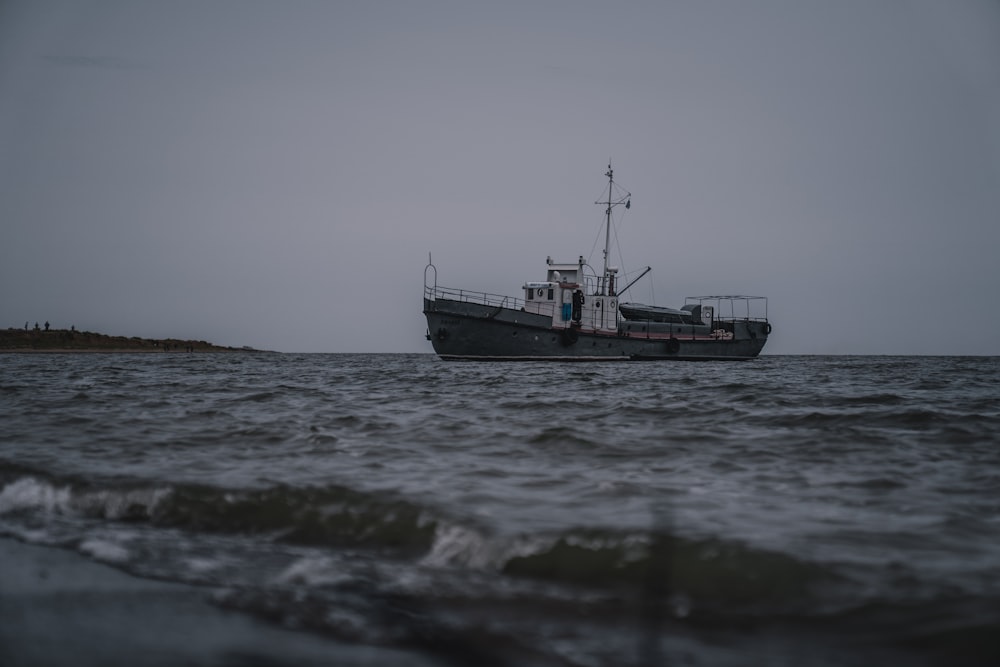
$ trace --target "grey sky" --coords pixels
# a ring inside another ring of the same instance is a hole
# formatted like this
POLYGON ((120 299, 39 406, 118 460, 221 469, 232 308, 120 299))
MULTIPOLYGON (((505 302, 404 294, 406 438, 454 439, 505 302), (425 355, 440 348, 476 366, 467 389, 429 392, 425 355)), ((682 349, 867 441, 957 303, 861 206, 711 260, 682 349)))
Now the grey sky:
POLYGON ((629 300, 676 307, 687 295, 733 292, 767 295, 774 329, 767 353, 1000 354, 1000 268, 1000 4, 990 0, 682 2, 82 2, 0 1, 0 327, 42 322, 125 335, 185 337, 286 351, 429 352, 420 300, 426 254, 432 251, 441 284, 518 296, 523 281, 542 279, 546 255, 562 261, 591 253, 603 211, 596 205, 609 156, 634 205, 618 231, 625 270, 655 269, 634 287, 629 300))

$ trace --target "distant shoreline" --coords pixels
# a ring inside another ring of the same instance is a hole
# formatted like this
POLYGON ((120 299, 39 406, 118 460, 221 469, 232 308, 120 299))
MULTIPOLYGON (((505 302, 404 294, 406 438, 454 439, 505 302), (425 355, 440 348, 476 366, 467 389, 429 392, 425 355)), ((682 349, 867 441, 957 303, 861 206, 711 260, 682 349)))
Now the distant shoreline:
POLYGON ((194 353, 205 352, 220 353, 243 352, 265 352, 246 346, 241 347, 221 346, 205 341, 169 338, 157 339, 117 336, 73 329, 21 329, 9 328, 0 332, 0 353, 43 353, 62 354, 85 353, 194 353))
POLYGON ((147 350, 130 348, 57 348, 45 349, 23 348, 0 348, 0 354, 82 354, 162 354, 167 353, 171 354, 178 353, 237 353, 241 352, 250 353, 268 352, 249 348, 220 348, 216 349, 172 350, 167 351, 152 349, 147 350))

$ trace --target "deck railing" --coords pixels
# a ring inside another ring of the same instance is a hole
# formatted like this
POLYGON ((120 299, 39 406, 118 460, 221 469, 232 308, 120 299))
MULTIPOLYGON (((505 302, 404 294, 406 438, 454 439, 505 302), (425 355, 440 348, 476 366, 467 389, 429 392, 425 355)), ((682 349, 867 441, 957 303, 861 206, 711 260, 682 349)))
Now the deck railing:
POLYGON ((685 304, 694 304, 714 306, 714 320, 727 322, 744 321, 756 321, 767 322, 767 297, 742 295, 712 295, 708 296, 700 296, 686 297, 685 304))
POLYGON ((438 286, 424 286, 424 297, 431 300, 440 299, 446 299, 455 301, 473 303, 496 307, 519 309, 524 308, 525 302, 521 299, 503 295, 438 286))
POLYGON ((505 308, 539 314, 551 318, 556 312, 560 304, 547 301, 526 301, 522 299, 509 296, 478 291, 474 291, 438 286, 425 285, 424 292, 424 297, 429 300, 442 299, 483 305, 494 308, 505 308))

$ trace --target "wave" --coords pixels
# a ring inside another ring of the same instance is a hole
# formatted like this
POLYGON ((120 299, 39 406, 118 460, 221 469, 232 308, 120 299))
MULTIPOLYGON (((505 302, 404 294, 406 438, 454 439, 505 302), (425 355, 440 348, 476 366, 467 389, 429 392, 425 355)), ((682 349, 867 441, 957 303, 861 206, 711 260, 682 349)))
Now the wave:
POLYGON ((57 482, 34 476, 24 476, 7 483, 0 491, 0 517, 30 513, 44 513, 123 521, 147 519, 170 494, 170 489, 162 486, 123 488, 93 488, 77 482, 57 482))
POLYGON ((840 576, 825 566, 800 560, 786 554, 754 548, 738 542, 719 539, 694 539, 659 531, 633 532, 612 529, 578 528, 547 534, 525 534, 506 536, 487 536, 476 530, 452 525, 441 525, 432 549, 422 561, 425 565, 494 570, 510 577, 581 586, 598 590, 649 589, 660 591, 663 595, 687 600, 690 607, 721 609, 733 606, 797 607, 813 599, 813 590, 825 584, 843 581, 840 576))
MULTIPOLYGON (((651 617, 692 628, 722 629, 748 626, 799 627, 811 633, 874 633, 898 645, 943 650, 962 640, 995 657, 1000 651, 988 627, 997 620, 993 594, 907 595, 903 589, 886 589, 873 595, 836 565, 816 562, 718 537, 693 538, 654 528, 648 531, 586 527, 498 535, 484 527, 450 519, 438 511, 392 493, 359 490, 335 485, 301 488, 278 485, 256 489, 230 489, 205 485, 113 479, 100 481, 68 476, 57 477, 0 461, 0 531, 26 516, 34 527, 51 515, 166 529, 157 537, 171 541, 179 531, 245 536, 243 543, 267 541, 297 545, 280 552, 293 557, 273 576, 234 581, 229 567, 253 570, 252 560, 241 560, 237 551, 179 550, 173 556, 156 541, 120 539, 103 524, 82 524, 76 539, 64 542, 92 558, 127 569, 142 563, 155 576, 203 581, 222 587, 217 601, 222 605, 356 641, 407 643, 422 635, 426 622, 437 632, 474 632, 477 627, 453 626, 450 620, 477 608, 492 618, 501 609, 511 637, 525 637, 520 619, 536 619, 539 627, 562 623, 574 629, 582 614, 602 628, 620 628, 621 616, 652 605, 651 617), (369 549, 389 559, 355 558, 360 549, 369 549), (173 558, 171 564, 150 566, 149 558, 173 558), (400 636, 402 622, 418 623, 400 636)), ((531 645, 549 646, 540 634, 531 645)))
POLYGON ((850 406, 885 406, 902 405, 908 403, 904 397, 894 393, 884 393, 878 393, 838 396, 829 399, 825 402, 829 405, 837 407, 850 406))
POLYGON ((224 490, 207 486, 181 485, 174 488, 172 494, 149 517, 154 524, 202 531, 269 535, 274 539, 297 544, 351 547, 371 547, 413 552, 427 551, 431 544, 436 524, 419 506, 388 494, 364 492, 338 486, 299 488, 280 486, 258 490, 224 490))
POLYGON ((910 430, 922 429, 932 426, 946 426, 953 423, 954 417, 938 410, 917 408, 909 408, 896 410, 888 409, 875 409, 846 411, 839 408, 827 411, 814 410, 798 414, 777 416, 765 414, 755 416, 752 421, 762 426, 775 426, 797 428, 812 428, 855 427, 910 430))
MULTIPOLYGON (((386 549, 406 553, 425 553, 432 546, 436 523, 420 506, 386 493, 365 492, 339 486, 296 488, 281 485, 263 489, 228 489, 204 485, 132 482, 99 484, 74 478, 53 479, 37 472, 14 476, 0 488, 0 517, 51 514, 89 519, 148 523, 154 526, 200 532, 249 535, 293 544, 386 549)), ((8 466, 2 478, 11 478, 11 470, 8 466)))
POLYGON ((627 585, 652 588, 671 595, 682 595, 702 606, 798 604, 811 597, 811 589, 817 585, 839 579, 834 573, 820 565, 804 562, 785 554, 752 548, 740 543, 714 539, 691 539, 663 533, 640 535, 588 530, 560 535, 546 548, 531 554, 513 556, 503 564, 502 570, 505 574, 602 587, 627 585))
POLYGON ((119 522, 133 522, 182 531, 240 535, 290 544, 333 548, 372 549, 395 556, 417 558, 423 566, 492 571, 506 576, 601 588, 648 585, 652 578, 694 599, 720 603, 745 603, 787 601, 801 598, 813 584, 834 579, 833 573, 818 565, 800 561, 790 556, 716 539, 696 540, 662 533, 592 528, 568 529, 552 533, 492 535, 487 530, 444 518, 441 513, 390 493, 362 491, 337 485, 297 488, 279 485, 258 489, 228 489, 206 485, 135 482, 97 482, 70 478, 56 479, 22 469, 15 475, 9 466, 4 471, 8 480, 0 489, 0 518, 11 520, 28 514, 36 519, 47 514, 119 522))

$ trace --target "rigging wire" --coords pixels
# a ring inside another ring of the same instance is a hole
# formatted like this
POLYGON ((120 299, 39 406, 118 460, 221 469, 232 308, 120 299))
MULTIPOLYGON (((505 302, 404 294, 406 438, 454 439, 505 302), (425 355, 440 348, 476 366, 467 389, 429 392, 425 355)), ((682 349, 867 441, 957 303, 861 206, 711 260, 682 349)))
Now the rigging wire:
MULTIPOLYGON (((600 242, 605 223, 611 226, 611 232, 613 232, 615 244, 618 250, 620 271, 624 273, 624 261, 618 237, 618 227, 624 219, 624 211, 618 213, 618 218, 616 222, 614 208, 631 195, 629 191, 623 188, 617 183, 611 180, 610 187, 604 188, 596 203, 602 204, 606 206, 601 216, 601 222, 598 226, 592 247, 588 255, 588 264, 592 263, 594 255, 600 242), (611 208, 610 217, 607 206, 611 208)), ((612 251, 608 248, 609 257, 605 258, 609 261, 613 260, 610 256, 612 251)))
MULTIPOLYGON (((619 265, 624 273, 624 263, 618 238, 618 227, 621 223, 625 213, 619 213, 617 222, 615 219, 613 210, 611 219, 612 233, 619 256, 619 265)), ((606 213, 602 213, 602 219, 595 236, 588 259, 588 264, 592 263, 594 255, 600 242, 606 219, 606 213)))

